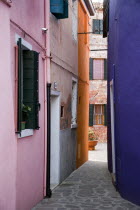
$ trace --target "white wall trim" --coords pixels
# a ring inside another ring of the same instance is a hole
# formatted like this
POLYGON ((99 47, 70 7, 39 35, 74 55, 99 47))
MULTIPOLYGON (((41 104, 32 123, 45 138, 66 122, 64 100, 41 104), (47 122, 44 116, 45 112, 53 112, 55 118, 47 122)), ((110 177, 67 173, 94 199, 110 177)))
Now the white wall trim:
POLYGON ((78 127, 77 124, 71 124, 71 128, 73 129, 78 127))
POLYGON ((15 39, 16 45, 19 38, 23 39, 22 40, 22 45, 27 48, 27 49, 32 50, 32 45, 25 40, 17 34, 15 34, 15 39))
POLYGON ((60 91, 51 90, 51 96, 60 96, 60 91))
POLYGON ((18 134, 18 138, 22 138, 30 136, 32 136, 34 132, 33 129, 24 129, 26 130, 22 130, 21 133, 22 134, 18 134))
POLYGON ((115 177, 116 169, 116 161, 115 146, 115 132, 114 128, 115 130, 114 126, 115 122, 114 117, 114 93, 113 80, 111 80, 110 85, 110 100, 111 116, 111 131, 112 147, 112 157, 113 169, 113 173, 115 177))
POLYGON ((76 82, 77 84, 78 80, 78 79, 74 77, 72 77, 72 81, 76 82))
MULTIPOLYGON (((16 45, 19 38, 23 39, 22 40, 22 45, 26 48, 30 50, 32 50, 32 45, 25 40, 17 34, 15 34, 15 39, 16 45)), ((18 138, 22 138, 30 136, 32 136, 34 132, 33 133, 33 129, 24 129, 26 130, 22 130, 21 133, 22 134, 18 134, 18 138)))

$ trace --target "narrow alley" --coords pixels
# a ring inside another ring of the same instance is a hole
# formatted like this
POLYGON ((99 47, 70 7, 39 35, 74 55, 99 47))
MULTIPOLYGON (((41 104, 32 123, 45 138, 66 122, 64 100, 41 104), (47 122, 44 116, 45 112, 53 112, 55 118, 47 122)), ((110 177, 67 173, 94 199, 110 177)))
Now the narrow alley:
POLYGON ((89 161, 82 166, 78 169, 73 172, 63 183, 53 190, 52 198, 48 199, 45 199, 34 208, 31 210, 70 210, 74 209, 87 210, 93 209, 94 210, 136 210, 140 209, 139 207, 123 199, 115 189, 112 184, 111 177, 109 173, 107 168, 106 149, 106 144, 101 143, 97 145, 97 146, 95 151, 89 151, 89 161))
POLYGON ((140 0, 29 0, 0 0, 0 44, 1 48, 0 55, 0 108, 1 112, 0 135, 0 210, 91 210, 140 210, 140 106, 140 11, 140 0))

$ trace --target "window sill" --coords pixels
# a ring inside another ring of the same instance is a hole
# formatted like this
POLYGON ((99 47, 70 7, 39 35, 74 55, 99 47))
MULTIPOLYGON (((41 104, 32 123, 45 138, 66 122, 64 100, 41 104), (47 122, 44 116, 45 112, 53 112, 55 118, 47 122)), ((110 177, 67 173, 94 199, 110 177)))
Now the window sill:
POLYGON ((76 123, 75 124, 71 124, 71 128, 73 129, 78 127, 76 123))
POLYGON ((21 133, 22 134, 18 134, 18 138, 22 138, 30 136, 34 135, 33 134, 33 129, 24 129, 26 130, 22 130, 21 133))

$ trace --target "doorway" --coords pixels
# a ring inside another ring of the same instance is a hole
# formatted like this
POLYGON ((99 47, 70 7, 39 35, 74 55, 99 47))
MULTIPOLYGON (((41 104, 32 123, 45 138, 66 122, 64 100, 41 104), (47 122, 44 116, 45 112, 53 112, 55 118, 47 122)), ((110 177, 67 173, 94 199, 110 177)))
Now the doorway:
POLYGON ((52 191, 60 182, 60 92, 56 91, 51 91, 51 159, 50 176, 50 185, 52 191))

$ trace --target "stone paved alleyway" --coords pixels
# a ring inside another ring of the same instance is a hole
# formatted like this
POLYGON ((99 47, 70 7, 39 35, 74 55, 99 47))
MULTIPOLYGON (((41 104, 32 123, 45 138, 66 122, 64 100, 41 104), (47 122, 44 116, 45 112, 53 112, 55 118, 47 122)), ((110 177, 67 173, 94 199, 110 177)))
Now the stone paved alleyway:
POLYGON ((84 210, 136 210, 140 210, 140 207, 136 206, 133 204, 121 198, 119 194, 116 191, 112 184, 110 175, 107 169, 106 156, 106 144, 99 144, 95 151, 89 151, 89 161, 77 170, 72 173, 60 186, 54 189, 53 194, 51 199, 46 199, 41 202, 34 208, 31 210, 79 210, 77 209, 84 210))

